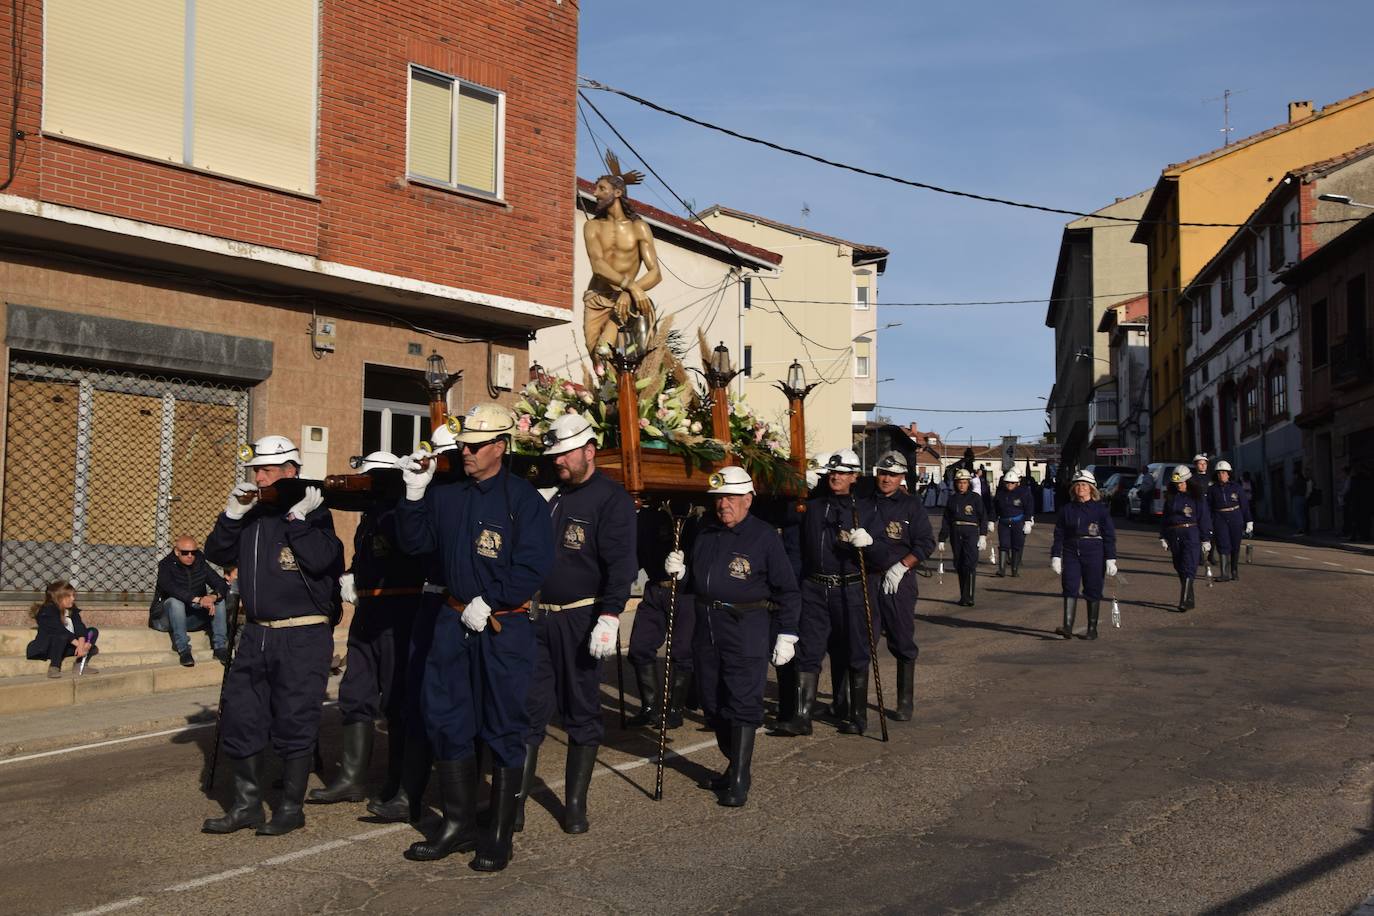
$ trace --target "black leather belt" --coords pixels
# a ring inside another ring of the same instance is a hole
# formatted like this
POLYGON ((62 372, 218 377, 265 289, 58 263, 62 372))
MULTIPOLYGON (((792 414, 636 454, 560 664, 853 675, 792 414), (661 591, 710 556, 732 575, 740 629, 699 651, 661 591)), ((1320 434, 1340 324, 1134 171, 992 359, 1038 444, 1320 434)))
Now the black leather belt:
POLYGON ((827 587, 840 587, 853 584, 858 584, 862 578, 861 574, 836 575, 818 574, 807 574, 807 579, 812 582, 827 587))
POLYGON ((1237 505, 1232 507, 1224 507, 1218 510, 1220 512, 1227 512, 1236 511, 1240 508, 1237 505))
POLYGON ((1174 524, 1167 526, 1171 529, 1178 529, 1185 528, 1196 527, 1196 523, 1182 523, 1178 524, 1174 524))
POLYGON ((708 610, 720 610, 727 611, 738 620, 742 618, 746 612, 768 610, 773 606, 770 601, 765 600, 756 602, 736 603, 717 601, 709 601, 708 610))

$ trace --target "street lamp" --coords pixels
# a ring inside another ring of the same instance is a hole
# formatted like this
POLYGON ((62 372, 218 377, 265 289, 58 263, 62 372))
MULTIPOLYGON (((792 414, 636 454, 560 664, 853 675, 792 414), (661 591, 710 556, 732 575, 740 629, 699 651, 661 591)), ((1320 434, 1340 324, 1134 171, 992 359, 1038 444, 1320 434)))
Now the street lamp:
POLYGON ((635 382, 635 372, 647 354, 643 330, 638 323, 624 324, 619 327, 609 361, 617 371, 617 403, 620 437, 621 464, 623 471, 625 489, 636 498, 642 490, 640 459, 640 435, 638 393, 635 382))
POLYGON ((890 322, 880 327, 876 327, 863 332, 853 337, 851 342, 859 342, 866 339, 867 335, 883 330, 901 326, 902 322, 898 321, 896 322, 890 322))
MULTIPOLYGON (((721 341, 712 352, 705 368, 705 374, 710 391, 712 426, 712 436, 728 445, 731 439, 730 432, 730 415, 727 386, 740 373, 732 368, 728 348, 721 341)), ((727 448, 727 463, 729 459, 729 452, 727 448)))
POLYGON ((786 373, 786 381, 773 383, 787 398, 789 405, 789 446, 791 461, 801 482, 799 495, 804 494, 804 487, 807 457, 805 448, 804 399, 820 382, 807 383, 805 371, 799 360, 794 358, 786 373))
POLYGON ((430 417, 432 430, 437 429, 445 422, 447 413, 446 394, 453 384, 462 378, 462 371, 448 373, 444 358, 433 349, 426 361, 427 365, 424 375, 426 387, 430 396, 430 417))
POLYGON ((1364 203, 1353 200, 1350 196, 1346 195, 1325 193, 1318 195, 1318 200, 1359 208, 1374 210, 1374 205, 1364 203))

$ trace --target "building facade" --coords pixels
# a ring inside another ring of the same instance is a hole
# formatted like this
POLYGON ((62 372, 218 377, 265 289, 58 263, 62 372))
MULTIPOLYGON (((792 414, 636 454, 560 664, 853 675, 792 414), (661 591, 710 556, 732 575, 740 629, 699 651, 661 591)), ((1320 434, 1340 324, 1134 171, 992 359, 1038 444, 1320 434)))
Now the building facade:
POLYGON ((856 243, 718 205, 701 213, 704 222, 714 230, 784 256, 784 265, 776 279, 757 278, 748 284, 745 295, 741 365, 749 367, 742 390, 763 418, 785 425, 787 402, 773 383, 786 380, 788 365, 800 360, 809 381, 821 383, 806 400, 807 453, 848 447, 867 422, 867 413, 876 406, 878 371, 878 286, 890 253, 884 248, 856 243))
POLYGON ((1103 316, 1115 305, 1140 294, 1145 288, 1145 261, 1143 252, 1129 242, 1128 224, 1110 218, 1135 219, 1143 211, 1149 192, 1140 192, 1067 224, 1063 232, 1045 324, 1055 331, 1055 380, 1048 407, 1065 466, 1074 467, 1093 463, 1097 447, 1120 447, 1117 423, 1118 385, 1111 368, 1108 334, 1100 328, 1103 316))
POLYGON ((145 593, 155 564, 177 532, 207 533, 235 479, 238 444, 272 431, 300 440, 309 476, 347 469, 346 457, 377 447, 407 450, 429 433, 421 371, 434 350, 464 376, 448 395, 454 412, 488 397, 505 398, 525 369, 526 338, 538 329, 567 319, 571 297, 577 4, 515 6, 433 0, 336 4, 143 0, 114 4, 48 0, 27 4, 2 52, 19 88, 14 144, 0 153, 0 290, 4 298, 3 518, 0 522, 0 593, 29 595, 50 578, 71 578, 86 598, 145 593))
POLYGON ((1150 440, 1149 329, 1148 296, 1141 295, 1106 310, 1099 322, 1098 331, 1107 335, 1109 370, 1113 382, 1099 388, 1099 395, 1090 406, 1090 436, 1097 439, 1096 426, 1110 422, 1114 427, 1119 446, 1132 451, 1118 463, 1148 465, 1150 440), (1115 407, 1107 412, 1097 411, 1097 405, 1107 401, 1100 396, 1115 391, 1115 407))
POLYGON ((1311 102, 1290 102, 1287 122, 1163 170, 1132 239, 1147 249, 1151 326, 1152 430, 1155 457, 1166 461, 1189 452, 1189 429, 1182 383, 1186 364, 1185 320, 1180 307, 1180 292, 1214 256, 1269 193, 1273 182, 1291 169, 1353 150, 1374 136, 1374 90, 1368 90, 1315 111, 1311 102), (1220 227, 1195 224, 1221 223, 1220 227))

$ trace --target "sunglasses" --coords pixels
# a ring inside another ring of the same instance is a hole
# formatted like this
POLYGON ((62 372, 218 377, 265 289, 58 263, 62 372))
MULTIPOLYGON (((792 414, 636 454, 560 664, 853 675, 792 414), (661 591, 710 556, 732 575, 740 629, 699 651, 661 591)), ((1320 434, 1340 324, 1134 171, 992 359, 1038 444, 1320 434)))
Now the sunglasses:
POLYGON ((475 454, 477 452, 499 441, 500 437, 476 443, 460 443, 458 447, 462 451, 467 451, 475 454))
POLYGON ((177 549, 176 551, 177 555, 182 556, 192 556, 196 553, 196 549, 189 550, 185 550, 177 549))

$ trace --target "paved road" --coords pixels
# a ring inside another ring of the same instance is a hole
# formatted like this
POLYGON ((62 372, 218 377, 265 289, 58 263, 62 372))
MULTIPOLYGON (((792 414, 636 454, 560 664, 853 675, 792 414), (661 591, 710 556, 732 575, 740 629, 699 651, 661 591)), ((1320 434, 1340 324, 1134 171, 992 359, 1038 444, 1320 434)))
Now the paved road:
MULTIPOLYGON (((652 803, 653 767, 636 761, 653 750, 645 736, 612 734, 592 789, 590 834, 564 837, 550 812, 534 804, 512 866, 499 876, 478 876, 460 856, 439 864, 407 863, 399 853, 416 836, 410 827, 367 824, 361 806, 311 807, 307 828, 281 839, 202 836, 198 823, 221 807, 196 789, 209 730, 0 766, 0 887, 6 912, 240 913, 502 911, 557 912, 849 911, 1048 913, 1346 912, 1374 890, 1371 795, 1374 773, 1370 621, 1374 598, 1374 559, 1322 548, 1261 544, 1241 583, 1198 588, 1199 609, 1184 616, 1167 611, 1177 587, 1154 535, 1141 529, 1122 535, 1122 626, 1096 642, 1051 640, 1058 613, 1057 584, 1047 567, 1048 524, 1032 536, 1032 562, 1019 580, 981 576, 978 608, 958 608, 954 576, 922 582, 917 721, 892 725, 892 742, 841 736, 825 725, 810 739, 759 738, 750 806, 723 810, 695 781, 721 763, 707 732, 683 728, 674 743, 685 755, 667 774, 665 802, 652 803)), ((541 763, 549 781, 562 782, 561 744, 551 743, 541 763)), ((337 718, 330 712, 326 751, 337 742, 337 718)), ((558 804, 549 793, 536 798, 552 811, 558 804)))

